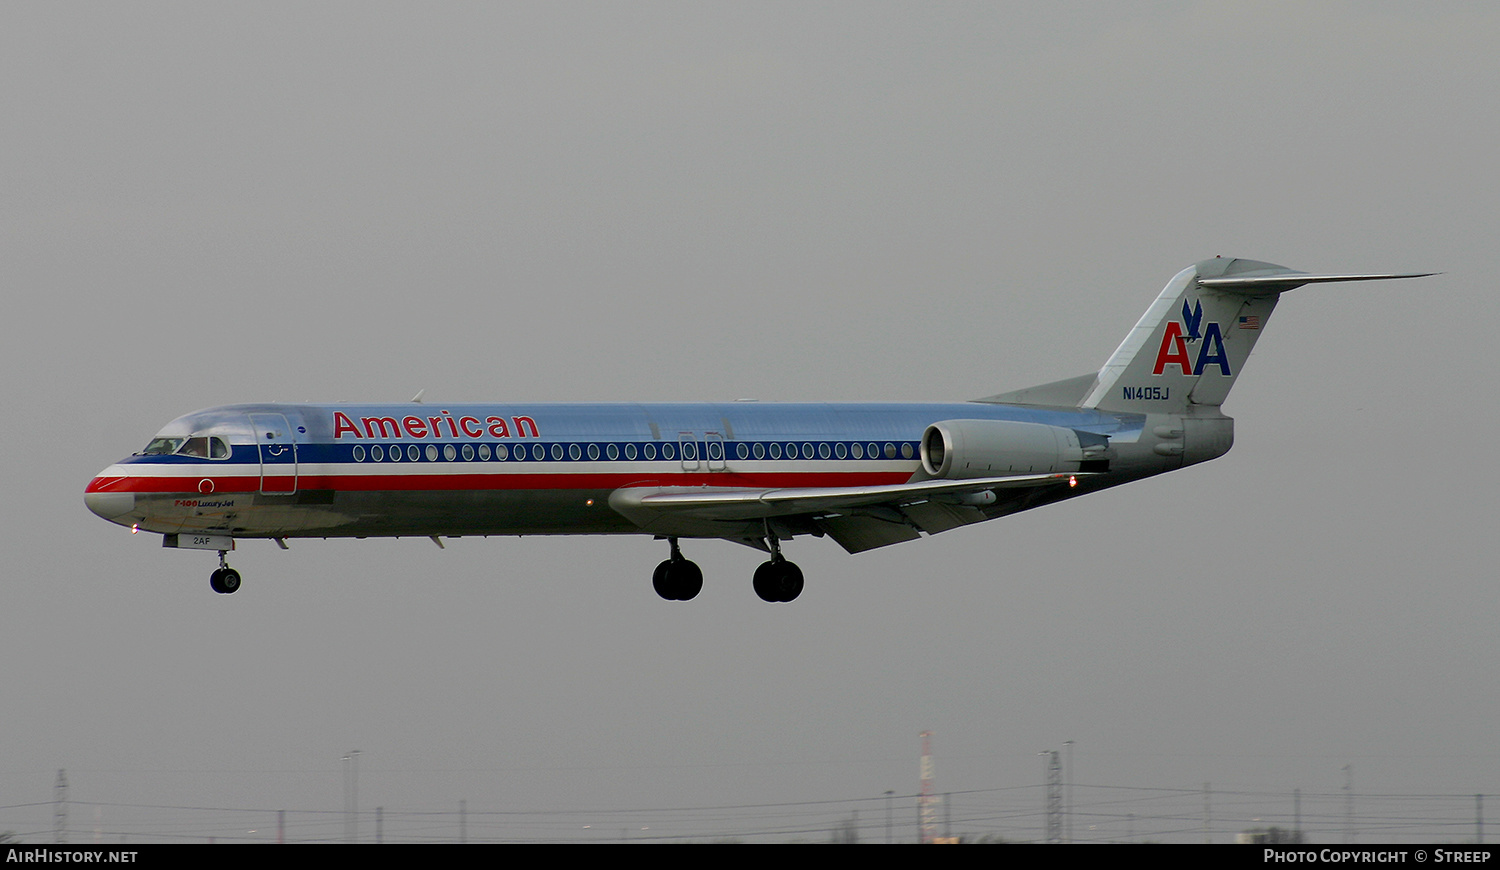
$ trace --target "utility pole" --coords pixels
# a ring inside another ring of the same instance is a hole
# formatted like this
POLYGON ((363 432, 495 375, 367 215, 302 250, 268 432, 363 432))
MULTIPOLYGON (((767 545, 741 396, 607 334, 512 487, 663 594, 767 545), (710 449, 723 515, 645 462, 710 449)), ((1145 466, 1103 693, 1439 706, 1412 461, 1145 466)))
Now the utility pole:
POLYGON ((360 751, 356 749, 343 757, 344 773, 345 825, 345 841, 349 843, 357 843, 357 795, 358 761, 360 751))
POLYGON ((1211 830, 1211 796, 1210 783, 1205 782, 1203 788, 1204 802, 1203 821, 1204 843, 1212 843, 1211 830))
POLYGON ((54 791, 54 842, 58 844, 64 844, 68 842, 67 835, 67 816, 68 786, 64 769, 59 769, 54 791))
POLYGON ((1076 741, 1068 740, 1063 743, 1066 753, 1066 766, 1064 770, 1063 787, 1063 796, 1065 827, 1064 842, 1074 842, 1072 787, 1074 771, 1073 760, 1073 748, 1076 741))
POLYGON ((1354 843, 1354 799, 1352 781, 1352 763, 1341 768, 1346 774, 1344 787, 1345 795, 1345 830, 1344 843, 1349 844, 1354 843))
POLYGON ((1046 790, 1045 803, 1045 841, 1051 843, 1061 843, 1063 835, 1062 828, 1062 779, 1060 753, 1054 749, 1040 753, 1047 761, 1045 776, 1046 790))

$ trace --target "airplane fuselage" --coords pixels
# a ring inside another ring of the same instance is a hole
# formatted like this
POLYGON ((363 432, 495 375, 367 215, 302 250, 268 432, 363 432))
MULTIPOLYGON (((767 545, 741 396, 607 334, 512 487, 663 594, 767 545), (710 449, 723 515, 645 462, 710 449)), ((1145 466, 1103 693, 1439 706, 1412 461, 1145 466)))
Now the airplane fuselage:
MULTIPOLYGON (((216 533, 241 538, 673 533, 684 537, 741 537, 722 520, 672 517, 652 527, 611 507, 611 495, 622 490, 760 489, 879 486, 924 479, 922 436, 928 425, 945 420, 999 420, 1062 428, 1103 436, 1111 446, 1108 469, 1072 494, 1179 467, 1182 456, 1150 449, 1160 439, 1145 432, 1146 415, 975 403, 931 404, 784 404, 739 402, 720 404, 311 405, 271 404, 226 406, 188 414, 165 426, 152 443, 159 449, 128 456, 101 472, 87 487, 86 500, 93 511, 119 524, 164 534, 216 533), (176 439, 200 439, 197 446, 169 451, 176 439)), ((1019 456, 1013 466, 993 473, 1079 471, 1080 465, 1042 467, 1019 456)))

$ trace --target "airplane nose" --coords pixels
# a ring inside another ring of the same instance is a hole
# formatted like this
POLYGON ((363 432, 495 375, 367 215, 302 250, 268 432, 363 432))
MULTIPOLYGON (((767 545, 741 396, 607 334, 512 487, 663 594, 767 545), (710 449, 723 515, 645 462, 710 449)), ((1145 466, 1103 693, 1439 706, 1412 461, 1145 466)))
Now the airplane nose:
POLYGON ((88 486, 84 495, 85 504, 91 512, 104 519, 112 521, 133 511, 135 507, 135 497, 133 493, 109 491, 109 487, 123 479, 98 477, 94 479, 88 486))

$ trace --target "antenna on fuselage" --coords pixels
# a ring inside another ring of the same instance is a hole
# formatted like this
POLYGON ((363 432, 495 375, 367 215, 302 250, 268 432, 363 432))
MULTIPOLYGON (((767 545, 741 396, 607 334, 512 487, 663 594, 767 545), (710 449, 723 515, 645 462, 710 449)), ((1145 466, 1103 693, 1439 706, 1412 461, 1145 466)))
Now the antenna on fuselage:
POLYGON ((416 403, 422 403, 422 398, 426 388, 423 388, 418 391, 409 402, 416 403))

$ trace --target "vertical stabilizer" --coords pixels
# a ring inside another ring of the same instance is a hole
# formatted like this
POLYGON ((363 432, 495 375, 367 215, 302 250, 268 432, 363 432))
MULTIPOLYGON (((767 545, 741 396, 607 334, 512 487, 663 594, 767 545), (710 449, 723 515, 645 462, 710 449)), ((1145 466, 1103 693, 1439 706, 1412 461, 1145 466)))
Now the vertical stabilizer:
POLYGON ((1274 310, 1281 293, 1304 284, 1414 277, 1433 273, 1354 275, 1312 275, 1272 264, 1246 259, 1217 258, 1200 262, 1175 276, 1109 359, 1078 406, 1113 411, 1181 414, 1198 405, 1216 408, 1223 403, 1274 310))

